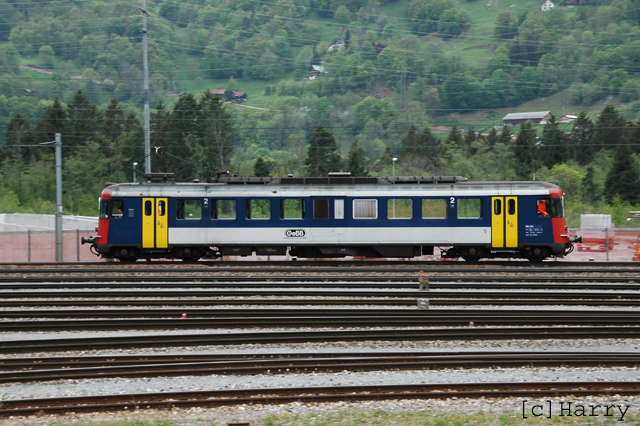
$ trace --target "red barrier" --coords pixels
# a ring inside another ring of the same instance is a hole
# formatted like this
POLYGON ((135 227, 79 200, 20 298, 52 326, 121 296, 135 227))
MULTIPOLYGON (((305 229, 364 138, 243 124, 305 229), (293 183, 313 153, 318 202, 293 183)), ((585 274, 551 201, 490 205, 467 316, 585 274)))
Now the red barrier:
MULTIPOLYGON (((0 262, 54 262, 56 245, 55 236, 55 232, 14 232, 10 233, 0 233, 0 262)), ((62 244, 63 254, 63 261, 97 261, 101 259, 91 253, 89 249, 90 245, 80 245, 80 238, 84 237, 88 237, 95 233, 88 231, 64 231, 62 244)))
MULTIPOLYGON (((590 241, 575 245, 575 252, 560 260, 577 261, 640 261, 640 229, 627 229, 611 229, 607 240, 602 244, 594 244, 590 241)), ((55 262, 55 232, 12 232, 10 233, 0 233, 0 262, 55 262)), ((96 234, 88 231, 63 231, 63 261, 94 261, 103 260, 91 253, 88 244, 80 245, 80 239, 96 234)), ((582 235, 581 229, 573 229, 569 231, 571 235, 582 235)), ((423 256, 422 259, 439 259, 436 252, 436 256, 423 256)), ((271 259, 285 259, 285 257, 275 257, 271 259)), ((267 258, 263 255, 260 259, 267 258)), ((583 230, 588 234, 589 230, 583 230)))

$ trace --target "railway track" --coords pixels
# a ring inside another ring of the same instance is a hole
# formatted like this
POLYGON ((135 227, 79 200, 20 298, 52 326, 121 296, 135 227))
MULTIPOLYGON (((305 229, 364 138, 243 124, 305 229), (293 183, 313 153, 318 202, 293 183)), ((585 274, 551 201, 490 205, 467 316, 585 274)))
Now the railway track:
POLYGON ((428 309, 301 309, 162 309, 38 310, 3 311, 4 318, 15 318, 15 321, 0 322, 0 332, 95 330, 145 330, 202 329, 275 328, 333 327, 465 327, 472 323, 478 327, 499 326, 557 326, 576 325, 623 326, 640 325, 640 314, 636 311, 602 310, 576 310, 559 313, 555 310, 518 310, 428 309), (28 321, 23 318, 38 318, 34 321, 28 321))
MULTIPOLYGON (((72 290, 46 291, 30 290, 0 291, 0 300, 21 299, 82 298, 86 299, 105 298, 131 298, 135 297, 150 298, 165 298, 188 297, 194 298, 211 297, 264 297, 268 296, 281 297, 344 297, 377 298, 405 298, 472 299, 502 299, 506 300, 529 299, 555 300, 556 302, 564 300, 575 300, 577 291, 547 291, 543 290, 529 291, 507 291, 461 290, 457 291, 435 290, 428 291, 420 290, 388 290, 346 289, 282 289, 278 288, 240 289, 226 288, 228 289, 151 289, 133 290, 129 289, 97 290, 72 290)), ((640 300, 640 291, 619 291, 580 292, 579 297, 585 300, 640 300)))
MULTIPOLYGON (((182 353, 192 347, 245 345, 253 350, 264 344, 401 341, 574 339, 640 339, 640 315, 630 310, 601 309, 562 311, 556 309, 416 309, 417 299, 428 299, 431 305, 454 306, 483 305, 547 305, 640 306, 640 267, 619 264, 612 269, 597 264, 559 266, 557 261, 538 267, 509 265, 514 262, 490 262, 477 266, 451 266, 454 262, 439 262, 425 264, 385 262, 351 264, 319 262, 296 262, 263 264, 200 262, 196 265, 154 262, 129 265, 103 263, 62 268, 55 264, 32 267, 0 267, 0 304, 3 308, 0 331, 13 333, 30 331, 51 332, 50 336, 0 341, 0 368, 0 382, 12 386, 22 383, 101 378, 203 375, 256 375, 321 372, 390 371, 457 368, 545 366, 637 367, 640 356, 634 352, 599 353, 585 352, 520 353, 442 352, 330 352, 286 354, 164 355, 135 355, 142 348, 178 348, 182 353), (71 338, 57 331, 88 330, 135 330, 173 330, 155 333, 71 338), (123 349, 134 355, 40 357, 35 354, 123 349), (348 309, 308 308, 312 305, 354 305, 348 309), (25 309, 29 307, 58 307, 54 309, 25 309), (185 329, 204 329, 196 332, 180 333, 185 329), (372 308, 376 305, 396 308, 372 308), (17 358, 22 353, 32 357, 17 358)), ((2 401, 0 416, 183 407, 330 401, 483 397, 542 397, 568 395, 640 395, 640 384, 633 382, 555 382, 530 384, 506 383, 287 388, 89 396, 73 398, 36 398, 2 401)))
POLYGON ((353 372, 370 371, 431 370, 458 368, 498 368, 543 367, 634 367, 640 364, 640 355, 636 352, 623 353, 599 352, 560 352, 556 353, 520 352, 356 352, 352 353, 338 352, 328 353, 300 353, 292 354, 282 353, 166 356, 168 355, 54 357, 7 358, 0 360, 0 383, 123 377, 129 378, 142 377, 197 375, 226 375, 293 374, 348 371, 353 372))
MULTIPOLYGON (((180 306, 184 308, 188 306, 232 306, 236 305, 249 306, 257 305, 262 306, 276 305, 281 306, 294 305, 317 306, 337 305, 342 306, 372 305, 381 306, 416 306, 416 298, 325 298, 209 298, 205 299, 189 298, 175 298, 153 299, 149 298, 127 299, 55 299, 27 300, 23 299, 13 300, 0 300, 0 307, 52 307, 75 306, 90 307, 123 306, 131 307, 136 306, 180 306)), ((624 300, 616 297, 605 299, 564 299, 560 301, 553 299, 490 299, 484 298, 462 299, 447 299, 427 295, 431 306, 493 306, 497 305, 508 306, 528 306, 561 305, 581 306, 634 307, 640 306, 640 299, 632 300, 624 300)))
POLYGON ((196 407, 210 407, 246 404, 281 404, 289 402, 327 402, 418 399, 477 398, 541 398, 567 396, 580 397, 600 395, 640 395, 640 382, 547 382, 525 383, 509 382, 511 383, 478 383, 357 386, 306 387, 290 388, 267 388, 185 392, 170 392, 139 394, 129 394, 13 400, 5 400, 0 408, 0 416, 9 416, 77 412, 120 411, 144 409, 164 409, 196 407))
POLYGON ((500 309, 448 309, 444 308, 430 309, 388 308, 381 309, 373 308, 315 308, 311 309, 305 306, 298 308, 192 308, 176 309, 172 308, 146 309, 119 308, 111 309, 44 309, 6 310, 2 311, 2 316, 7 319, 12 318, 16 319, 33 318, 43 319, 48 318, 60 319, 105 318, 122 318, 168 319, 181 318, 185 313, 188 319, 261 318, 303 318, 308 315, 318 318, 324 317, 351 316, 355 318, 362 317, 406 317, 413 316, 426 321, 430 318, 449 317, 467 318, 465 317, 486 318, 504 316, 517 317, 521 316, 540 317, 587 317, 604 318, 617 316, 625 320, 634 320, 634 317, 640 317, 640 311, 636 310, 601 309, 577 310, 572 310, 561 313, 556 309, 543 309, 527 310, 498 308, 500 309))
POLYGON ((155 347, 190 347, 197 346, 278 344, 293 343, 326 342, 381 341, 495 340, 522 339, 587 339, 640 338, 640 326, 561 326, 533 326, 531 327, 488 327, 426 328, 390 328, 357 330, 289 331, 230 332, 191 334, 164 334, 76 338, 62 338, 0 341, 0 353, 10 354, 36 352, 54 352, 115 349, 121 348, 132 349, 155 347))
MULTIPOLYGON (((171 279, 168 283, 166 278, 148 277, 137 281, 128 280, 120 282, 116 278, 109 282, 97 282, 90 278, 86 278, 55 282, 22 282, 0 283, 0 290, 29 289, 66 289, 89 288, 93 289, 162 288, 195 288, 220 289, 229 288, 246 289, 270 287, 275 288, 323 288, 366 289, 414 289, 420 287, 419 277, 397 282, 387 278, 378 278, 373 281, 367 281, 370 277, 360 277, 360 281, 355 282, 357 277, 353 277, 353 281, 334 281, 332 277, 315 278, 311 280, 301 277, 287 281, 268 280, 248 281, 207 281, 190 277, 190 281, 181 282, 171 279)), ((457 278, 453 277, 438 278, 422 281, 427 282, 430 289, 534 289, 602 290, 640 290, 640 275, 632 277, 621 277, 596 279, 592 278, 569 278, 551 282, 551 278, 532 278, 526 277, 521 281, 509 277, 485 281, 468 277, 457 278)))
POLYGON ((567 325, 592 326, 640 326, 640 317, 636 316, 621 317, 616 315, 588 317, 578 315, 538 316, 526 315, 482 316, 478 315, 458 316, 430 316, 426 317, 408 316, 341 316, 329 317, 325 316, 285 317, 254 317, 187 319, 136 319, 82 320, 27 321, 4 322, 0 328, 2 332, 47 331, 118 330, 142 330, 199 329, 216 330, 221 329, 270 328, 343 327, 357 328, 362 327, 460 327, 467 326, 471 323, 479 327, 502 326, 563 326, 567 325))

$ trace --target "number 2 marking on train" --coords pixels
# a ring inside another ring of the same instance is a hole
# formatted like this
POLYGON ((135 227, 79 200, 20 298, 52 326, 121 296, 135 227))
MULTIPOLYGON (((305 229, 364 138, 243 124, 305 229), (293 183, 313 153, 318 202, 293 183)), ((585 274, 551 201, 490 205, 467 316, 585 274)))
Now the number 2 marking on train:
POLYGON ((206 197, 204 200, 204 204, 205 206, 208 205, 208 200, 206 197))
POLYGON ((453 205, 455 204, 455 200, 454 197, 450 197, 450 204, 453 205))

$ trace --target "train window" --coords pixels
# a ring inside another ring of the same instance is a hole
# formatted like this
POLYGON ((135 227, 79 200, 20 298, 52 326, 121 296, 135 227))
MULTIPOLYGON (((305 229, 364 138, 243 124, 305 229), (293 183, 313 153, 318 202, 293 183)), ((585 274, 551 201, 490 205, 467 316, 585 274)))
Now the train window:
POLYGON ((422 218, 434 218, 438 219, 447 218, 447 199, 439 198, 441 199, 422 199, 422 218))
POLYGON ((564 217, 563 198, 542 198, 537 200, 537 217, 564 217))
POLYGON ((408 219, 412 218, 412 199, 388 199, 387 210, 388 218, 393 219, 408 219))
POLYGON ((378 199, 354 199, 353 202, 353 215, 354 219, 377 219, 378 215, 377 213, 378 199))
POLYGON ((478 198, 459 198, 458 201, 457 217, 463 219, 467 218, 472 219, 481 218, 483 217, 482 210, 482 199, 478 198))
POLYGON ((329 219, 329 199, 313 199, 313 219, 329 219))
POLYGON ((158 203, 158 216, 164 216, 166 212, 166 201, 164 200, 159 200, 158 203))
POLYGON ((304 219, 305 216, 304 201, 303 199, 282 199, 280 203, 280 219, 304 219))
POLYGON ((177 219, 198 220, 202 218, 202 201, 199 199, 178 199, 177 202, 177 219))
POLYGON ((211 200, 211 219, 236 219, 236 201, 229 199, 220 199, 218 200, 211 200))
POLYGON ((501 215, 502 213, 502 200, 500 199, 495 199, 494 202, 494 215, 501 215))
POLYGON ((145 216, 151 216, 153 213, 152 204, 151 200, 146 200, 144 204, 145 210, 145 216))
POLYGON ((551 213, 550 200, 549 198, 542 198, 537 200, 537 217, 551 217, 551 213))
POLYGON ((102 219, 108 219, 109 217, 109 200, 100 200, 100 214, 99 218, 102 219))
POLYGON ((507 208, 509 216, 510 215, 515 215, 516 213, 516 203, 515 199, 508 199, 507 204, 507 208))
POLYGON ((111 218, 114 219, 122 219, 124 215, 124 205, 123 200, 112 200, 111 203, 111 218))
POLYGON ((270 219, 271 212, 270 211, 270 199, 250 199, 246 201, 246 219, 270 219))
POLYGON ((334 219, 344 219, 344 199, 337 199, 335 200, 334 201, 334 219))

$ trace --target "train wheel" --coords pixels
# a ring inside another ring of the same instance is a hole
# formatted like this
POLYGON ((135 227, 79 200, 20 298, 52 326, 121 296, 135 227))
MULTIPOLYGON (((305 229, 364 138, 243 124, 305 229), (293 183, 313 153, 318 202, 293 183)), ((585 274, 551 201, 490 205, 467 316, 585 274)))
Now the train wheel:
POLYGON ((476 256, 463 256, 463 259, 467 262, 472 263, 476 263, 478 262, 480 258, 476 256))
POLYGON ((117 248, 112 251, 112 257, 117 259, 123 263, 132 263, 138 260, 138 256, 139 252, 136 248, 129 248, 123 247, 121 248, 117 248))
POLYGON ((545 258, 549 256, 550 251, 547 248, 543 247, 536 247, 531 251, 532 255, 526 258, 533 264, 535 263, 538 264, 542 263, 545 258))

